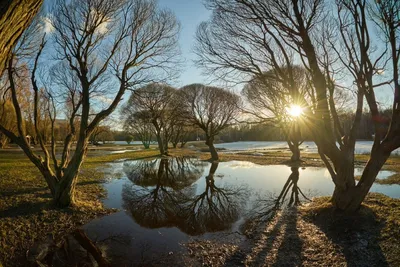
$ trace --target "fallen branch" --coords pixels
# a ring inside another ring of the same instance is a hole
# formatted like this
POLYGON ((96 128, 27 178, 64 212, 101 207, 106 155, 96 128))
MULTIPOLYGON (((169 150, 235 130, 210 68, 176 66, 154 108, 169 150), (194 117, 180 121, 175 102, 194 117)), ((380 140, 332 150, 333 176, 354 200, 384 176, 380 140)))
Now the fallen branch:
POLYGON ((90 239, 84 232, 84 231, 80 229, 76 229, 73 233, 74 238, 78 241, 78 243, 92 255, 100 267, 109 267, 111 266, 109 262, 104 258, 101 251, 90 239))

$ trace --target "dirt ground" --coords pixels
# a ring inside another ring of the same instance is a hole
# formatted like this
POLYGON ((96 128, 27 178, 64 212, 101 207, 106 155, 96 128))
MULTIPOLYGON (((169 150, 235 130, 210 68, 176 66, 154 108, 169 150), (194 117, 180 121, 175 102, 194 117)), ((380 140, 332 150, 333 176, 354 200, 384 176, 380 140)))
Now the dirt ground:
POLYGON ((243 239, 239 242, 223 243, 216 241, 194 241, 185 245, 188 249, 188 255, 200 266, 400 266, 400 248, 399 244, 400 238, 399 224, 400 200, 394 200, 380 194, 370 194, 357 214, 350 215, 342 214, 334 210, 327 197, 317 198, 307 205, 287 208, 278 211, 269 221, 261 222, 248 239, 243 239))

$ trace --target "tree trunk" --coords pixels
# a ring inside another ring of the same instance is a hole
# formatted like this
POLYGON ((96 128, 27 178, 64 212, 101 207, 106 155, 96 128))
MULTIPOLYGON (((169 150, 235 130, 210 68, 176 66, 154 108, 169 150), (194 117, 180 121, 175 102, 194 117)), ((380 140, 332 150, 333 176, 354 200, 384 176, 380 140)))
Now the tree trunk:
POLYGON ((83 230, 79 229, 78 229, 73 232, 74 239, 75 238, 82 247, 91 254, 96 261, 99 267, 107 267, 111 266, 111 265, 103 255, 102 251, 96 246, 96 244, 91 241, 89 237, 85 234, 83 230))
POLYGON ((36 14, 39 10, 44 0, 26 0, 22 1, 2 0, 0 6, 0 74, 2 74, 5 68, 6 61, 10 53, 20 37, 24 31, 29 25, 31 21, 36 14))
POLYGON ((218 153, 217 152, 215 148, 213 143, 214 139, 214 137, 206 137, 206 141, 205 143, 209 148, 211 155, 211 160, 214 161, 218 161, 219 159, 218 153))
POLYGON ((180 148, 184 148, 186 144, 186 141, 181 141, 180 146, 180 148))
MULTIPOLYGON (((353 212, 359 209, 362 203, 369 191, 382 167, 391 154, 384 151, 383 146, 381 146, 375 150, 371 151, 371 155, 370 159, 366 165, 360 180, 357 185, 354 186, 348 185, 344 187, 340 185, 336 185, 333 195, 331 200, 333 204, 337 209, 342 210, 346 212, 353 212)), ((349 172, 344 171, 339 175, 349 175, 349 172)), ((344 181, 349 180, 345 178, 339 179, 344 181)))
POLYGON ((67 207, 73 205, 75 201, 74 196, 75 186, 77 178, 78 174, 77 176, 78 171, 76 171, 76 174, 71 174, 64 176, 61 182, 57 185, 54 196, 53 197, 55 205, 61 208, 67 207))
POLYGON ((287 141, 289 148, 291 151, 292 152, 291 161, 295 162, 300 161, 300 151, 299 147, 300 143, 295 141, 294 142, 288 141, 287 141))
POLYGON ((80 169, 83 161, 87 153, 88 137, 85 137, 78 141, 75 153, 68 166, 65 170, 63 174, 55 188, 55 191, 53 195, 55 205, 62 208, 67 207, 74 204, 75 201, 74 196, 75 187, 80 169))
POLYGON ((159 149, 161 155, 165 155, 167 152, 166 153, 165 148, 163 140, 160 133, 158 131, 156 135, 157 137, 157 141, 159 149))

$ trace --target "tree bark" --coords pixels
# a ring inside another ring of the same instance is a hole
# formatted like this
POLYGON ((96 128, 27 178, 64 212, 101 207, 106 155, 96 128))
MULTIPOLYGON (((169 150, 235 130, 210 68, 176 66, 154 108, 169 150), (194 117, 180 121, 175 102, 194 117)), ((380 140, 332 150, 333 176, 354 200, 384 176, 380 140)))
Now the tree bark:
POLYGON ((74 195, 75 186, 78 175, 78 170, 75 171, 75 170, 70 173, 65 174, 62 180, 56 187, 56 189, 53 197, 55 205, 61 208, 67 207, 74 204, 75 200, 74 195))
POLYGON ((79 229, 78 229, 73 232, 74 239, 75 238, 81 246, 91 254, 96 261, 99 267, 107 267, 111 266, 111 265, 103 255, 101 250, 96 246, 84 232, 83 230, 79 229))
POLYGON ((184 148, 186 144, 186 141, 181 141, 180 146, 180 148, 184 148))
POLYGON ((296 161, 300 161, 300 151, 299 147, 300 143, 298 142, 293 142, 289 141, 287 142, 290 150, 292 152, 291 161, 296 162, 296 161))
POLYGON ((210 137, 208 136, 206 137, 206 141, 205 143, 209 148, 211 155, 211 160, 213 161, 217 161, 219 160, 219 156, 215 148, 213 143, 214 141, 214 137, 210 137))
MULTIPOLYGON (((362 202, 365 198, 374 182, 379 172, 386 161, 390 157, 390 152, 385 152, 382 145, 375 150, 371 151, 371 156, 369 160, 366 165, 362 175, 357 185, 335 185, 335 189, 331 200, 333 204, 337 209, 345 211, 350 213, 356 211, 360 208, 362 202)), ((349 175, 349 171, 342 170, 338 175, 349 175)), ((337 179, 343 181, 350 180, 346 177, 342 177, 342 179, 337 179)), ((351 178, 354 180, 354 173, 351 178)))
POLYGON ((0 75, 2 74, 5 68, 8 57, 13 48, 24 31, 29 25, 34 17, 40 9, 40 8, 44 0, 5 0, 0 3, 0 75))
POLYGON ((59 179, 59 181, 56 186, 55 192, 53 195, 55 205, 62 208, 67 207, 75 203, 74 195, 75 187, 77 181, 80 168, 85 157, 87 152, 87 148, 90 136, 86 136, 79 140, 76 146, 76 151, 68 166, 65 170, 62 175, 59 179))

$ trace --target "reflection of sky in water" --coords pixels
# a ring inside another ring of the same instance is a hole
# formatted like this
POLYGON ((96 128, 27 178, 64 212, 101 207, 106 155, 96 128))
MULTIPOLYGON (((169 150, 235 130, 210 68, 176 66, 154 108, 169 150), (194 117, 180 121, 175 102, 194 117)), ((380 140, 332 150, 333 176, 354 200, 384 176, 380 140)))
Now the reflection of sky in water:
MULTIPOLYGON (((283 141, 239 141, 241 142, 222 143, 214 145, 216 147, 234 151, 253 150, 283 150, 288 149, 287 143, 283 141)), ((363 154, 370 153, 372 147, 373 141, 356 141, 355 154, 363 154)), ((300 147, 302 150, 302 152, 313 153, 317 153, 317 148, 314 142, 309 141, 305 141, 300 147)), ((396 149, 392 154, 400 154, 400 149, 396 149)))
MULTIPOLYGON (((291 172, 290 167, 283 165, 260 165, 249 162, 241 161, 232 161, 228 162, 221 162, 218 167, 214 176, 216 186, 238 185, 236 186, 247 185, 250 190, 256 191, 261 193, 266 191, 273 192, 280 192, 291 172)), ((315 167, 299 168, 300 177, 298 184, 301 189, 305 192, 313 192, 313 196, 318 195, 329 195, 333 193, 334 186, 329 173, 327 169, 315 167)), ((112 208, 120 208, 122 204, 121 190, 125 183, 132 184, 125 176, 124 178, 113 180, 104 185, 108 193, 108 198, 104 200, 105 205, 112 208)), ((395 198, 400 198, 400 185, 386 185, 374 184, 371 189, 371 192, 379 192, 395 198)), ((208 175, 210 163, 205 163, 203 174, 193 185, 196 189, 196 193, 202 192, 205 187, 205 177, 208 175)), ((394 173, 390 171, 383 170, 378 175, 378 179, 385 179, 394 173)), ((114 169, 121 169, 124 164, 115 162, 114 169)), ((355 175, 360 175, 363 168, 356 168, 355 175)))
MULTIPOLYGON (((145 257, 167 255, 171 251, 176 251, 180 249, 179 243, 189 240, 189 236, 176 227, 164 227, 152 229, 140 226, 132 217, 129 211, 124 211, 91 221, 85 228, 91 238, 98 240, 109 240, 102 243, 109 246, 110 253, 120 260, 119 265, 135 262, 142 257, 143 249, 145 257)), ((220 162, 214 176, 215 187, 223 188, 246 187, 250 195, 249 202, 257 195, 268 193, 279 194, 291 173, 290 167, 282 165, 258 165, 250 162, 236 161, 220 162)), ((331 195, 334 188, 329 173, 325 168, 308 167, 299 169, 299 176, 298 187, 309 197, 320 195, 331 195)), ((124 201, 122 194, 122 190, 147 189, 145 191, 150 191, 154 189, 154 185, 143 187, 134 184, 124 175, 121 179, 112 179, 104 185, 109 195, 103 202, 107 207, 123 209, 124 201)), ((207 162, 200 162, 193 161, 192 166, 200 171, 193 183, 182 190, 183 194, 198 195, 204 192, 206 187, 206 178, 209 174, 211 164, 207 162)), ((384 185, 374 184, 370 191, 386 194, 391 197, 400 198, 400 185, 384 185)), ((121 173, 128 164, 129 168, 138 168, 139 160, 129 162, 117 162, 113 164, 110 173, 121 173)), ((389 177, 393 172, 383 170, 377 177, 383 179, 389 177)), ((230 228, 237 231, 239 224, 244 220, 239 218, 230 228)), ((203 237, 216 237, 220 233, 205 233, 203 237)), ((361 174, 362 168, 356 169, 356 175, 361 174)), ((154 164, 156 169, 159 164, 154 164)))

